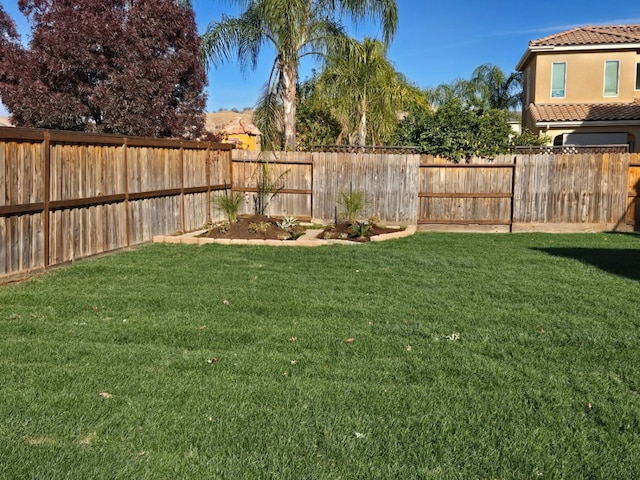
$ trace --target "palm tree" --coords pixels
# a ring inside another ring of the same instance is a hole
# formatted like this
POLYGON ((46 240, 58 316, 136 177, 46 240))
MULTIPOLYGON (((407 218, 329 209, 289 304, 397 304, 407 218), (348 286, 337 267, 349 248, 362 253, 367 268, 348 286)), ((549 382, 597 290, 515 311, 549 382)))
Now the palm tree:
POLYGON ((391 39, 397 29, 398 15, 395 0, 234 0, 246 10, 238 18, 222 17, 221 21, 211 23, 202 39, 202 51, 205 62, 217 65, 236 56, 243 70, 255 69, 261 48, 266 44, 271 44, 276 52, 268 81, 258 107, 259 113, 256 122, 266 136, 279 124, 276 114, 281 112, 281 121, 284 132, 284 147, 289 150, 296 150, 295 124, 296 102, 296 89, 300 59, 307 56, 322 59, 330 47, 346 35, 339 19, 345 15, 355 22, 365 19, 381 21, 385 43, 391 39))
POLYGON ((418 88, 413 86, 400 74, 396 72, 386 56, 387 49, 385 43, 365 37, 362 43, 352 39, 346 40, 327 57, 325 68, 319 78, 317 91, 324 104, 330 107, 334 115, 341 122, 343 133, 349 135, 349 143, 363 146, 368 143, 374 145, 389 136, 398 122, 398 114, 402 111, 409 101, 426 103, 425 95, 418 88))
POLYGON ((521 72, 513 72, 508 76, 497 66, 490 64, 484 64, 475 69, 469 82, 478 101, 478 106, 483 109, 488 109, 511 110, 520 106, 522 102, 522 76, 521 72))

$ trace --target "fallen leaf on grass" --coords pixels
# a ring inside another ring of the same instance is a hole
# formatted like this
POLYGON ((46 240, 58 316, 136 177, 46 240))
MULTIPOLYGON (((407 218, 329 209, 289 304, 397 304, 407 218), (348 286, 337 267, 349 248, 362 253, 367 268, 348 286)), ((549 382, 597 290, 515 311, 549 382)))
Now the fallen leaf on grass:
POLYGON ((365 435, 361 433, 357 432, 354 432, 356 437, 356 438, 360 439, 365 437, 365 435))
POLYGON ((207 328, 207 326, 205 325, 203 325, 199 327, 199 330, 203 330, 207 328))
POLYGON ((354 342, 355 340, 355 338, 351 337, 346 339, 345 338, 345 343, 349 344, 354 342))
POLYGON ((445 336, 445 338, 451 341, 456 341, 460 339, 460 334, 458 333, 452 333, 452 334, 445 336))
POLYGON ((295 365, 297 364, 297 360, 291 360, 290 363, 293 367, 295 365))
POLYGON ((407 345, 405 348, 406 351, 412 351, 412 347, 411 345, 407 345))
POLYGON ((293 337, 289 337, 288 341, 291 342, 295 342, 297 339, 297 337, 291 336, 293 337))
POLYGON ((230 302, 226 299, 224 299, 223 302, 223 304, 228 305, 230 305, 230 302))
POLYGON ((287 371, 284 371, 282 375, 282 376, 287 377, 289 376, 287 375, 289 375, 287 371))
POLYGON ((113 395, 105 391, 103 391, 98 394, 98 395, 103 398, 112 398, 113 396, 113 395))
POLYGON ((207 360, 208 365, 209 364, 215 364, 219 362, 219 359, 215 357, 213 357, 207 360))

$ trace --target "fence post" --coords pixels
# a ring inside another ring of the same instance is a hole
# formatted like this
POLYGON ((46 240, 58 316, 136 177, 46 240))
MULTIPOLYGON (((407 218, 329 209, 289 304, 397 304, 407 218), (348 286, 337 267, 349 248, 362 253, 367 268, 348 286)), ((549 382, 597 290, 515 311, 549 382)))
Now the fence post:
POLYGON ((517 161, 517 154, 514 158, 513 163, 512 175, 511 188, 510 220, 509 227, 509 233, 513 233, 514 214, 515 208, 515 189, 516 183, 517 161))
POLYGON ((206 193, 206 197, 207 207, 206 206, 207 217, 206 219, 207 223, 212 222, 212 210, 211 201, 212 203, 211 194, 211 144, 212 143, 208 142, 206 151, 205 166, 205 173, 207 189, 206 193))
POLYGON ((45 130, 44 135, 44 139, 42 147, 43 175, 43 220, 43 230, 44 234, 43 243, 43 266, 45 270, 49 267, 50 247, 50 162, 51 156, 50 147, 51 149, 50 140, 51 136, 49 130, 45 130))
POLYGON ((128 139, 129 138, 125 137, 123 143, 123 157, 125 177, 124 178, 124 190, 125 222, 125 226, 126 232, 125 239, 127 247, 130 247, 130 216, 129 193, 129 181, 128 183, 129 175, 128 148, 128 139))
POLYGON ((185 197, 184 174, 184 145, 181 141, 179 152, 179 156, 180 176, 179 180, 180 184, 180 228, 182 233, 186 232, 185 231, 185 197))

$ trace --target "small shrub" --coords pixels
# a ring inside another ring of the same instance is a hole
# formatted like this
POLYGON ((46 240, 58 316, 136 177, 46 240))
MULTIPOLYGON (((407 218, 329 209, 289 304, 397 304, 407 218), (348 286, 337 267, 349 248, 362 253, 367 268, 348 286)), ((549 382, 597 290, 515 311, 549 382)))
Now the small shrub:
POLYGON ((283 230, 289 230, 297 226, 298 222, 297 218, 294 216, 284 216, 280 222, 276 222, 277 226, 283 230))
POLYGON ((216 201, 218 208, 224 211, 228 219, 229 223, 235 223, 237 220, 239 209, 243 199, 243 195, 239 192, 233 192, 229 195, 227 190, 225 190, 225 194, 217 198, 216 201))
POLYGON ((284 180, 289 171, 288 169, 278 175, 273 166, 267 162, 265 162, 255 169, 254 175, 256 178, 256 187, 257 191, 254 197, 254 211, 256 215, 265 215, 270 203, 273 199, 284 187, 284 180))
POLYGON ((248 227, 250 232, 257 233, 266 233, 269 229, 271 227, 271 223, 262 221, 262 222, 255 223, 257 222, 251 222, 248 227))
POLYGON ((288 239, 291 240, 296 240, 306 233, 302 230, 290 230, 288 239))
POLYGON ((347 218, 350 223, 355 224, 365 208, 366 204, 365 193, 360 190, 355 190, 348 193, 342 191, 339 195, 338 202, 343 208, 341 215, 347 218))
POLYGON ((369 235, 373 226, 371 223, 361 222, 356 222, 351 226, 352 232, 352 237, 365 237, 369 235))

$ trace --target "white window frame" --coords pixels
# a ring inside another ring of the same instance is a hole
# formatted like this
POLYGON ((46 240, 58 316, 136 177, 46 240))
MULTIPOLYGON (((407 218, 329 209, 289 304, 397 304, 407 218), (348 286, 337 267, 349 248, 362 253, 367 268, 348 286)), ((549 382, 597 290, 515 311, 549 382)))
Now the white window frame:
POLYGON ((605 60, 604 65, 603 91, 603 97, 610 98, 614 98, 619 96, 620 80, 620 60, 605 60), (607 75, 607 65, 613 63, 617 64, 617 72, 615 90, 615 94, 607 94, 607 87, 606 83, 607 75))
POLYGON ((561 62, 552 62, 551 71, 551 87, 550 98, 554 99, 559 98, 566 98, 567 62, 563 61, 561 62), (553 83, 554 77, 554 71, 555 65, 564 65, 564 75, 563 82, 562 95, 554 95, 554 87, 553 83))

